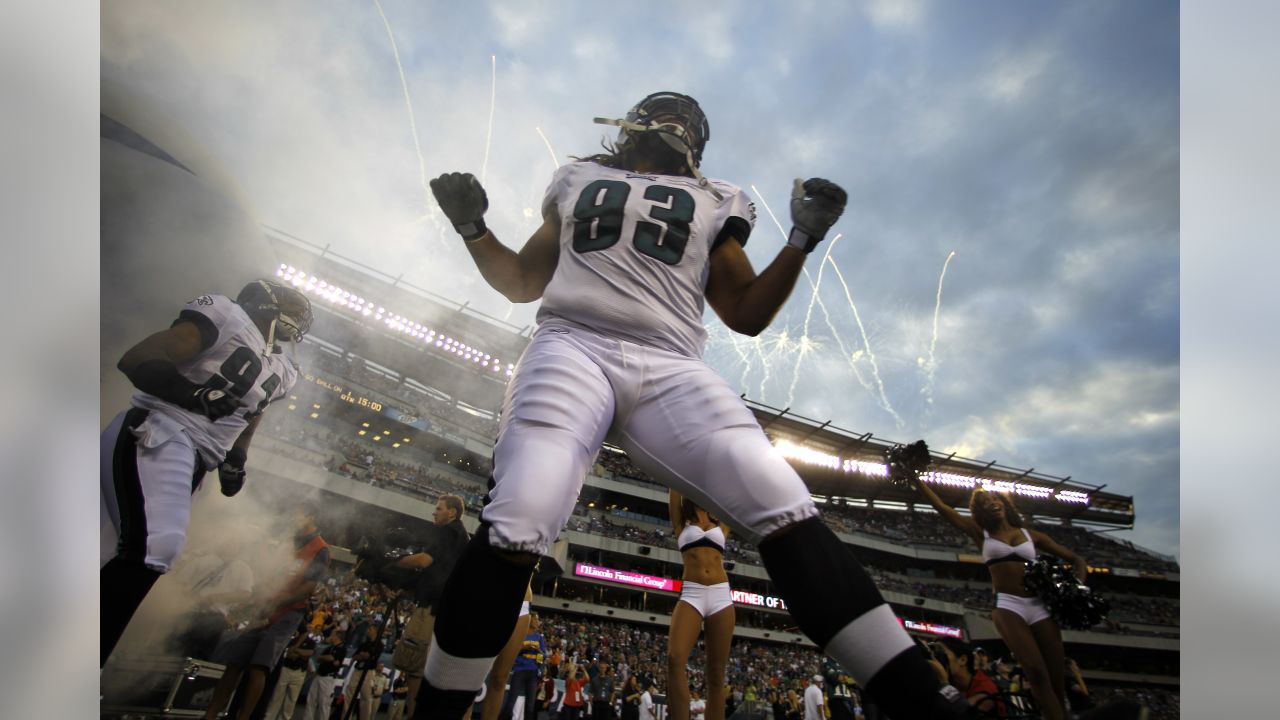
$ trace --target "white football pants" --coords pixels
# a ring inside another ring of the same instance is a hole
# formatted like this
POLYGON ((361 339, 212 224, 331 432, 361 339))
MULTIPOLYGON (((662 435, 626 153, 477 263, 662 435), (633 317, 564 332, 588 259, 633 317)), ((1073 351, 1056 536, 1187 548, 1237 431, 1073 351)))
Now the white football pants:
POLYGON ((133 409, 118 414, 100 436, 100 568, 122 551, 141 557, 146 566, 161 573, 167 572, 179 556, 185 544, 199 459, 192 441, 178 424, 159 412, 150 411, 143 422, 133 429, 125 427, 126 414, 147 412, 133 409), (117 453, 125 453, 131 457, 117 457, 117 453))
POLYGON ((624 449, 641 469, 702 506, 754 543, 783 526, 818 515, 805 484, 768 441, 751 412, 727 383, 699 359, 607 337, 558 318, 543 323, 521 357, 506 393, 494 458, 494 487, 481 517, 491 525, 490 542, 500 548, 542 554, 557 537, 573 509, 586 474, 606 437, 624 449))

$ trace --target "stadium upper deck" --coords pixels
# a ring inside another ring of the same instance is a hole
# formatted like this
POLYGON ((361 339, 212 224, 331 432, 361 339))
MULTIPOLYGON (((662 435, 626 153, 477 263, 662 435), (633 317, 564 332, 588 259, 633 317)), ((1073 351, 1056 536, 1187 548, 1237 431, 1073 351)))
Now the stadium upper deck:
MULTIPOLYGON (((469 407, 481 419, 496 412, 512 366, 528 342, 532 327, 512 325, 458 303, 276 230, 267 235, 281 263, 274 273, 311 293, 323 319, 310 339, 324 355, 349 363, 356 358, 369 373, 382 376, 388 387, 405 389, 389 398, 410 404, 408 417, 417 419, 415 396, 430 396, 432 387, 453 389, 452 401, 469 407)), ((889 484, 881 457, 894 443, 868 433, 857 433, 747 399, 747 403, 781 452, 793 463, 815 495, 828 498, 847 498, 875 505, 911 504, 916 500, 906 491, 889 484)), ((1132 527, 1135 515, 1132 497, 1103 491, 1103 486, 962 457, 936 454, 933 470, 927 478, 946 501, 961 506, 976 483, 1015 492, 1021 509, 1030 515, 1115 528, 1132 527)))

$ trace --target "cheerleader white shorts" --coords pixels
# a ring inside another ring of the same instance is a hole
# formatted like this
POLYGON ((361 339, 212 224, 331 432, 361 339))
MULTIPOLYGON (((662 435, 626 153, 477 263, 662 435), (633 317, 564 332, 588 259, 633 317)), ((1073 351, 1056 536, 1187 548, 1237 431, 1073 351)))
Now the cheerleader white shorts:
POLYGON ((697 583, 685 581, 682 585, 680 600, 690 605, 705 619, 733 605, 730 586, 728 582, 720 583, 709 586, 697 583))
POLYGON ((1016 614, 1024 620, 1029 626, 1051 617, 1049 612, 1043 602, 1038 597, 1021 597, 1006 593, 997 593, 996 608, 1007 610, 1016 614))

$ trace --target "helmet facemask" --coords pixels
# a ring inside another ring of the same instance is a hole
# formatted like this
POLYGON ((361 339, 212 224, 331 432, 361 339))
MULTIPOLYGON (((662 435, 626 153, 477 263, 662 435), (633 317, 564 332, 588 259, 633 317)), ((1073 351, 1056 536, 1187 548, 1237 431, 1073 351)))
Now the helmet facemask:
POLYGON ((707 187, 718 198, 722 197, 701 173, 699 167, 705 145, 710 136, 709 123, 694 98, 677 93, 661 92, 648 96, 635 105, 623 119, 594 118, 595 123, 620 126, 616 147, 621 151, 641 147, 640 138, 652 134, 659 138, 672 150, 684 159, 687 168, 703 187, 707 187))
POLYGON ((294 343, 300 342, 310 328, 313 318, 310 301, 298 290, 266 280, 258 280, 245 287, 236 300, 253 316, 264 316, 269 320, 266 341, 267 352, 273 352, 276 341, 294 343))

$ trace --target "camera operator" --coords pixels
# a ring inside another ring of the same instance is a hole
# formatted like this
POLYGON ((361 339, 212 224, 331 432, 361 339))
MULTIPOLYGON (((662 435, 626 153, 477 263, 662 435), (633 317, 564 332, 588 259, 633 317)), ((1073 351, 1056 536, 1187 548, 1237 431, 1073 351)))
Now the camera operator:
POLYGON ((462 522, 464 507, 462 499, 455 495, 443 495, 438 499, 431 524, 412 528, 413 546, 423 550, 402 557, 388 566, 394 571, 414 571, 413 577, 408 584, 416 603, 393 654, 394 667, 408 675, 408 688, 405 714, 413 718, 418 689, 423 675, 435 621, 434 607, 454 566, 470 539, 462 522))

